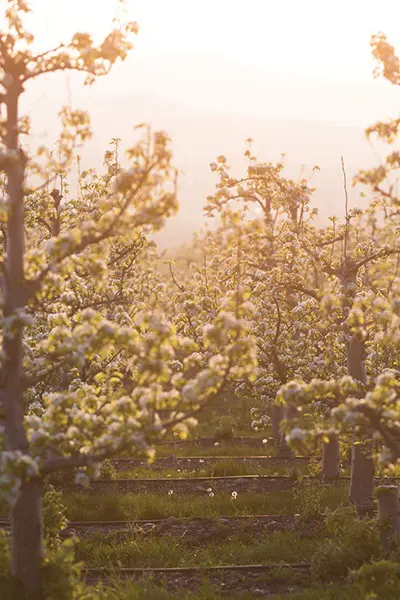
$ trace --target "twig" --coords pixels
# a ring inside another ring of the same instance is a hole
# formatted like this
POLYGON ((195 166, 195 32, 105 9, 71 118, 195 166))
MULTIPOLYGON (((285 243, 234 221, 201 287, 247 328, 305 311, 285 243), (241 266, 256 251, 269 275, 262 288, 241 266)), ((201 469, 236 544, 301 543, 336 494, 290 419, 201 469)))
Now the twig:
POLYGON ((172 279, 173 282, 181 293, 184 293, 185 291, 185 287, 180 285, 177 281, 174 274, 172 267, 171 261, 168 261, 169 269, 172 279))
POLYGON ((345 168, 344 159, 342 155, 341 161, 343 177, 345 197, 345 225, 344 248, 344 259, 348 258, 347 257, 348 241, 349 233, 349 226, 350 220, 348 208, 348 199, 347 180, 345 168))

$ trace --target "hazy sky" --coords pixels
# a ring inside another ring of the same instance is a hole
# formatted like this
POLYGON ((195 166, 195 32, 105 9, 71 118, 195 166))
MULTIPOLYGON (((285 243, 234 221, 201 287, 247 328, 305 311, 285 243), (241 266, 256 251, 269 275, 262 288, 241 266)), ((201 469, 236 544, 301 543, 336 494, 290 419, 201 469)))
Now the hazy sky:
MULTIPOLYGON (((376 163, 384 149, 370 146, 363 136, 363 129, 374 121, 395 116, 400 112, 400 90, 372 77, 373 64, 369 44, 370 34, 383 30, 394 44, 400 44, 400 0, 338 0, 334 2, 311 0, 126 0, 129 15, 139 23, 140 31, 132 56, 110 75, 90 88, 82 89, 80 76, 66 75, 45 78, 31 85, 26 96, 25 107, 35 121, 35 140, 52 145, 57 135, 57 111, 62 104, 70 103, 77 108, 87 108, 91 111, 95 136, 82 154, 87 166, 100 166, 102 154, 109 139, 119 135, 127 146, 133 141, 133 125, 144 120, 169 132, 172 137, 177 166, 184 171, 181 180, 181 212, 167 230, 167 238, 178 233, 185 237, 201 223, 201 208, 206 195, 212 191, 215 179, 207 164, 223 152, 239 170, 244 164, 241 158, 245 137, 254 137, 256 154, 264 161, 279 159, 280 152, 286 152, 288 173, 296 177, 301 165, 319 164, 322 170, 314 182, 317 187, 316 204, 324 215, 342 212, 343 198, 339 156, 344 155, 350 178, 360 168, 376 163)), ((75 30, 90 31, 96 36, 105 33, 115 13, 116 0, 32 0, 32 28, 42 48, 68 38, 75 30)), ((351 191, 351 202, 357 205, 358 191, 351 191)), ((0 8, 4 8, 5 0, 0 0, 0 8)))

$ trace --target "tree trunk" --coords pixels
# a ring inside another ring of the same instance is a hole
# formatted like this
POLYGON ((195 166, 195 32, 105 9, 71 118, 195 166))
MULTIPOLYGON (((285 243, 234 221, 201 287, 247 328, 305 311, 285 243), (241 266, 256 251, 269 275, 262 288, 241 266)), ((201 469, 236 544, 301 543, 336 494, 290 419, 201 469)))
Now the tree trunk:
MULTIPOLYGON (((364 440, 353 440, 351 468, 351 476, 349 496, 349 500, 362 510, 367 509, 372 506, 373 500, 374 476, 374 465, 371 453, 371 442, 364 440)), ((355 379, 365 384, 365 373, 363 361, 363 356, 364 348, 362 340, 353 337, 348 345, 348 370, 350 375, 355 379)))
POLYGON ((250 403, 247 396, 246 396, 242 398, 241 414, 240 419, 240 428, 244 428, 248 422, 249 408, 250 403))
POLYGON ((357 508, 367 512, 371 507, 373 503, 374 475, 374 465, 370 450, 370 443, 357 443, 353 443, 352 450, 351 476, 350 485, 349 500, 357 506, 357 508))
MULTIPOLYGON (((24 309, 27 303, 24 264, 25 241, 24 236, 24 192, 26 161, 23 152, 19 149, 18 130, 18 101, 23 88, 16 77, 7 91, 5 101, 7 111, 5 143, 8 153, 13 158, 6 164, 7 190, 9 209, 7 221, 6 275, 4 279, 3 299, 3 313, 5 320, 15 317, 20 309, 24 309)), ((12 511, 12 551, 11 556, 12 574, 21 584, 27 598, 40 600, 40 561, 43 554, 43 541, 40 481, 28 481, 22 483, 20 494, 12 511)), ((25 403, 23 377, 23 327, 21 323, 10 333, 4 332, 3 343, 4 360, 1 377, 5 414, 5 433, 7 448, 11 450, 18 450, 29 454, 29 445, 24 426, 25 403)))
MULTIPOLYGON (((4 279, 4 297, 3 314, 5 319, 15 316, 17 311, 25 306, 24 249, 24 187, 25 165, 21 157, 6 167, 7 183, 7 193, 10 207, 7 219, 7 239, 6 268, 7 275, 4 279)), ((28 445, 23 424, 24 410, 23 401, 23 332, 22 327, 18 327, 11 335, 5 333, 3 339, 4 366, 2 370, 2 383, 6 416, 6 435, 8 446, 14 449, 27 449, 28 445)), ((18 89, 9 89, 7 96, 6 148, 18 154, 18 89)))
POLYGON ((22 585, 27 598, 34 600, 40 600, 40 564, 44 554, 43 535, 42 510, 41 487, 39 480, 32 480, 22 485, 20 495, 12 511, 12 574, 22 585))
POLYGON ((378 519, 380 526, 381 542, 384 549, 389 549, 398 543, 400 536, 400 507, 397 486, 380 486, 377 491, 378 501, 378 519))
POLYGON ((278 444, 280 440, 280 426, 283 416, 283 405, 274 404, 272 407, 271 414, 272 432, 273 436, 278 444))
MULTIPOLYGON (((280 435, 279 451, 279 455, 285 457, 290 458, 294 456, 293 451, 287 446, 285 437, 286 437, 285 431, 282 431, 280 435)), ((297 414, 297 410, 296 406, 288 404, 284 408, 283 416, 287 422, 288 422, 295 418, 297 414)))
POLYGON ((323 441, 322 452, 322 474, 324 478, 329 479, 336 479, 340 477, 340 469, 339 465, 340 461, 340 457, 339 442, 337 436, 333 435, 330 438, 329 443, 323 441))
MULTIPOLYGON (((352 451, 351 472, 351 478, 349 496, 349 500, 356 505, 359 509, 364 510, 372 506, 373 499, 374 477, 374 465, 371 453, 371 442, 365 440, 356 440, 363 443, 353 443, 352 451)), ((357 333, 351 333, 347 331, 345 325, 345 332, 349 337, 347 345, 347 362, 349 376, 365 385, 366 379, 364 363, 365 352, 364 341, 357 333)), ((350 259, 346 259, 343 269, 341 280, 343 295, 347 303, 347 308, 350 308, 356 292, 356 280, 357 272, 353 264, 350 259)))

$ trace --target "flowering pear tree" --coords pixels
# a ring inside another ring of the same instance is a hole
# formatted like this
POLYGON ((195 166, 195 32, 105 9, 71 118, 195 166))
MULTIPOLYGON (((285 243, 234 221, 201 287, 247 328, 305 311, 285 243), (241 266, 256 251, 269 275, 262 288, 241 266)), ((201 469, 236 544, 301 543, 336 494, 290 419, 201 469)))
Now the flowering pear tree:
MULTIPOLYGON (((190 261, 176 253, 175 260, 168 260, 164 266, 166 276, 169 276, 169 282, 165 286, 165 304, 180 333, 189 336, 196 341, 200 350, 197 355, 199 364, 206 362, 212 349, 205 342, 204 337, 209 329, 209 324, 219 314, 228 326, 232 317, 228 309, 230 298, 244 293, 242 310, 247 311, 247 316, 251 323, 253 312, 253 304, 249 301, 250 291, 241 272, 237 233, 224 224, 215 231, 196 236, 190 247, 190 261)), ((250 379, 246 375, 243 380, 231 378, 224 390, 224 401, 231 397, 235 400, 238 396, 237 391, 242 385, 251 386, 250 379)), ((247 410, 245 399, 242 403, 242 418, 247 424, 247 410)))
MULTIPOLYGON (((243 231, 242 242, 242 271, 251 290, 251 300, 256 305, 252 326, 257 339, 259 358, 258 378, 253 390, 255 397, 262 397, 264 405, 270 404, 274 435, 282 442, 282 450, 285 449, 285 440, 280 433, 279 426, 283 416, 282 405, 276 405, 274 401, 278 388, 294 377, 307 377, 309 370, 315 370, 322 375, 330 365, 321 356, 328 333, 320 323, 319 310, 320 288, 323 274, 316 269, 305 249, 306 241, 313 249, 319 242, 311 221, 316 212, 310 208, 310 198, 313 191, 306 177, 297 182, 285 178, 282 172, 285 164, 259 163, 249 148, 245 153, 249 160, 249 165, 245 176, 239 179, 232 177, 226 158, 221 155, 210 167, 219 177, 216 194, 208 198, 206 213, 211 215, 220 214, 224 221, 230 213, 233 220, 232 204, 241 207, 235 216, 243 231)), ((258 418, 252 424, 257 428, 264 426, 258 418)))
MULTIPOLYGON (((384 163, 375 168, 361 171, 354 181, 370 187, 373 194, 367 213, 370 236, 358 250, 367 254, 362 259, 354 258, 349 265, 352 271, 351 286, 347 286, 348 292, 347 310, 345 331, 349 341, 349 372, 354 378, 348 389, 339 381, 311 381, 310 386, 293 382, 293 393, 298 399, 313 396, 327 395, 334 400, 327 427, 335 431, 353 431, 357 437, 373 437, 377 448, 379 461, 395 470, 399 460, 399 425, 400 418, 398 392, 399 287, 398 196, 395 176, 399 166, 399 152, 393 151, 386 158, 384 163), (383 225, 379 226, 378 214, 383 219, 383 225), (360 290, 360 282, 365 289, 360 290)), ((382 76, 394 85, 400 85, 400 62, 394 48, 384 34, 372 35, 371 44, 373 55, 377 62, 375 76, 382 76)), ((387 122, 377 122, 366 130, 367 137, 374 136, 392 145, 399 133, 400 120, 396 118, 387 122)), ((298 428, 289 434, 292 444, 309 438, 311 432, 298 428)), ((338 300, 328 302, 330 312, 341 309, 338 300)), ((320 430, 320 434, 326 435, 327 428, 320 430)), ((281 392, 284 396, 288 388, 283 388, 281 392)))
MULTIPOLYGON (((328 262, 325 255, 314 255, 314 259, 319 261, 322 269, 331 279, 334 287, 321 298, 321 310, 327 320, 339 326, 340 338, 345 350, 348 375, 338 380, 332 377, 327 381, 314 378, 309 383, 293 382, 282 387, 279 398, 284 402, 296 400, 303 408, 310 403, 324 403, 330 408, 323 423, 311 433, 296 426, 288 435, 288 443, 294 444, 321 436, 330 443, 337 438, 338 429, 332 425, 331 416, 340 414, 339 407, 345 399, 347 394, 351 394, 353 405, 363 405, 362 398, 378 373, 382 360, 373 360, 381 354, 382 340, 387 328, 387 321, 390 315, 384 298, 392 293, 393 279, 386 276, 388 263, 392 268, 397 264, 400 245, 396 231, 390 234, 391 227, 386 225, 380 231, 376 230, 375 240, 362 238, 357 226, 350 227, 350 217, 345 224, 344 254, 328 262)), ((352 449, 352 473, 350 491, 350 499, 360 506, 372 502, 373 479, 374 469, 370 441, 373 432, 364 429, 364 442, 359 436, 361 429, 354 425, 353 433, 357 433, 352 449)), ((342 427, 340 431, 350 431, 351 427, 342 427)), ((386 350, 386 360, 392 354, 386 350)), ((348 417, 347 425, 355 420, 348 417)))
MULTIPOLYGON (((258 376, 254 391, 265 398, 283 386, 277 402, 286 407, 286 417, 296 418, 296 423, 307 422, 307 429, 297 428, 287 438, 289 442, 309 439, 310 426, 314 433, 312 439, 323 439, 324 472, 338 475, 339 457, 338 430, 329 426, 332 408, 340 406, 344 396, 335 389, 335 393, 302 394, 303 402, 298 400, 302 387, 314 381, 324 389, 323 381, 334 382, 350 377, 351 386, 358 384, 359 400, 368 384, 366 378, 375 377, 381 365, 393 364, 393 345, 378 342, 377 337, 385 335, 382 330, 384 318, 390 319, 386 298, 393 294, 399 258, 399 243, 396 227, 387 217, 382 227, 379 223, 383 202, 376 202, 364 212, 348 209, 346 188, 346 219, 342 225, 333 217, 329 228, 318 228, 312 222, 313 211, 309 207, 310 188, 305 180, 296 185, 281 176, 282 165, 259 164, 248 150, 250 162, 246 178, 238 179, 232 177, 225 157, 221 156, 210 167, 220 176, 216 194, 208 199, 207 213, 226 215, 229 204, 241 202, 243 209, 238 218, 246 232, 243 242, 243 269, 252 292, 251 299, 256 306, 252 326, 256 336, 259 355, 258 376), (287 383, 294 378, 307 384, 287 383), (386 306, 378 315, 378 308, 382 303, 386 306), (297 406, 302 412, 297 412, 292 406, 297 406)), ((366 442, 353 445, 351 499, 358 503, 368 503, 372 497, 373 463, 369 446, 366 442)), ((254 411, 256 427, 263 427, 261 410, 254 411)), ((371 430, 365 436, 371 438, 371 430)))
MULTIPOLYGON (((379 460, 394 469, 400 457, 399 436, 400 407, 398 393, 398 382, 399 292, 399 260, 397 254, 397 261, 388 264, 390 268, 377 273, 381 281, 386 281, 386 290, 380 286, 380 294, 374 294, 371 303, 376 330, 373 345, 370 350, 370 355, 375 365, 375 379, 371 380, 368 390, 361 400, 350 396, 334 410, 333 416, 336 427, 344 429, 352 422, 362 432, 369 428, 380 443, 379 460)), ((400 203, 397 190, 397 174, 400 164, 398 150, 393 150, 378 167, 360 171, 354 182, 365 185, 372 191, 371 210, 378 208, 385 215, 385 241, 396 236, 398 229, 398 207, 400 203)), ((394 48, 382 32, 371 37, 372 52, 376 62, 375 76, 384 78, 395 86, 400 85, 400 60, 394 48)), ((368 128, 366 134, 368 138, 374 137, 391 145, 398 139, 400 121, 398 117, 386 122, 379 121, 368 128)), ((359 330, 366 327, 357 318, 359 330)))
POLYGON ((225 314, 216 313, 202 339, 209 356, 202 368, 192 369, 198 343, 182 334, 163 316, 157 296, 146 277, 152 270, 148 260, 140 267, 139 260, 152 252, 145 233, 158 229, 177 208, 175 176, 166 134, 148 132, 126 153, 130 166, 125 170, 107 154, 107 173, 100 178, 92 172, 80 174, 80 185, 76 198, 69 194, 65 179, 77 144, 90 137, 89 119, 85 113, 64 109, 61 114, 62 128, 57 161, 43 148, 31 157, 21 147, 20 136, 29 134, 29 122, 19 114, 19 101, 29 81, 47 73, 68 70, 84 71, 87 83, 108 72, 117 60, 125 60, 138 26, 134 23, 121 24, 97 47, 88 34, 75 34, 69 43, 39 54, 32 52, 34 36, 24 28, 24 17, 30 10, 23 0, 8 0, 4 28, 0 33, 1 115, 0 168, 5 177, 4 196, 1 200, 2 276, 1 434, 0 491, 11 504, 12 532, 12 572, 30 598, 40 597, 40 562, 44 552, 41 501, 41 482, 46 475, 65 469, 77 469, 77 481, 85 483, 103 459, 124 451, 148 450, 154 437, 174 429, 183 436, 202 405, 219 392, 228 379, 252 375, 256 359, 246 320, 250 310, 245 301, 245 289, 239 288, 225 300, 225 314), (55 172, 64 186, 47 193, 49 179, 55 172), (163 423, 157 412, 162 408, 170 408, 170 415, 163 423), (44 183, 33 187, 40 175, 44 183))
MULTIPOLYGON (((88 34, 76 34, 70 43, 36 55, 32 49, 34 37, 24 26, 24 17, 30 9, 24 0, 9 0, 7 4, 3 29, 0 33, 0 67, 2 91, 0 95, 1 122, 0 127, 1 142, 0 167, 6 178, 6 196, 2 202, 4 256, 2 262, 2 299, 3 321, 1 382, 1 401, 4 420, 4 435, 5 449, 2 453, 3 484, 9 478, 10 489, 19 487, 19 495, 12 512, 12 571, 32 594, 36 593, 40 584, 38 559, 42 554, 42 533, 39 483, 37 479, 39 467, 30 450, 30 442, 24 422, 26 382, 24 360, 24 328, 33 324, 33 317, 28 310, 56 274, 58 263, 62 263, 73 254, 83 251, 97 240, 106 239, 107 226, 96 234, 70 232, 51 247, 46 263, 42 266, 36 262, 36 269, 25 264, 25 181, 29 158, 20 145, 20 135, 29 132, 29 121, 19 115, 19 102, 26 85, 43 74, 69 69, 86 72, 89 83, 96 76, 106 74, 118 59, 124 59, 132 45, 131 40, 137 29, 136 24, 129 23, 111 32, 100 46, 96 47, 88 34)), ((62 142, 65 152, 72 152, 73 142, 88 137, 87 117, 82 113, 65 110, 62 142)), ((108 215, 110 232, 116 226, 118 213, 126 212, 122 202, 114 216, 108 215)))

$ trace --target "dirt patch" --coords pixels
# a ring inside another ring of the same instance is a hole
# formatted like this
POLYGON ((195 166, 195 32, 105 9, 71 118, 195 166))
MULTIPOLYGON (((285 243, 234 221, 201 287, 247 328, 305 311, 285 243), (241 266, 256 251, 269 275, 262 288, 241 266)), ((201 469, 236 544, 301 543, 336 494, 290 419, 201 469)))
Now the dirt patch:
POLYGON ((180 519, 173 517, 160 520, 150 520, 126 522, 116 522, 70 523, 68 527, 63 533, 64 537, 75 536, 80 538, 87 537, 99 532, 110 533, 116 532, 121 535, 121 540, 131 536, 154 536, 161 537, 172 536, 187 540, 192 544, 206 544, 210 542, 226 540, 237 534, 249 535, 253 539, 259 539, 273 532, 298 530, 310 535, 321 527, 323 519, 316 519, 306 522, 302 521, 299 516, 271 515, 260 516, 207 518, 192 518, 180 519))
MULTIPOLYGON (((141 586, 145 587, 146 583, 157 584, 172 592, 178 592, 183 589, 193 591, 207 583, 218 588, 219 592, 225 594, 229 597, 238 592, 249 592, 255 597, 264 597, 271 594, 292 592, 305 587, 310 583, 309 565, 305 564, 299 565, 284 565, 232 567, 196 569, 165 569, 143 570, 124 569, 116 573, 122 579, 133 579, 141 582, 141 586)), ((86 576, 88 583, 96 584, 99 580, 107 581, 107 573, 96 570, 88 570, 86 576)))

